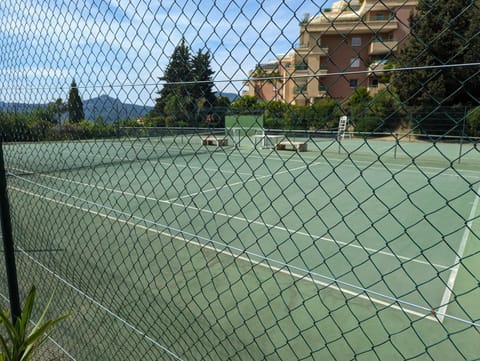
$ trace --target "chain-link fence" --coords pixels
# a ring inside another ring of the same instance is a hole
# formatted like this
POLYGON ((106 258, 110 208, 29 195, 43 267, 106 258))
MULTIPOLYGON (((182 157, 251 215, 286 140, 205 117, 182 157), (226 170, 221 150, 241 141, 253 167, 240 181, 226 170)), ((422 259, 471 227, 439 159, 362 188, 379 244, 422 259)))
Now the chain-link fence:
POLYGON ((0 116, 7 196, 1 196, 6 268, 0 288, 4 308, 9 306, 17 276, 20 301, 34 285, 40 292, 34 322, 53 293, 49 317, 72 314, 55 328, 37 357, 41 359, 110 360, 351 360, 471 360, 479 358, 480 156, 478 146, 480 131, 480 10, 479 1, 298 1, 264 2, 244 0, 218 1, 4 1, 0 5, 0 116))

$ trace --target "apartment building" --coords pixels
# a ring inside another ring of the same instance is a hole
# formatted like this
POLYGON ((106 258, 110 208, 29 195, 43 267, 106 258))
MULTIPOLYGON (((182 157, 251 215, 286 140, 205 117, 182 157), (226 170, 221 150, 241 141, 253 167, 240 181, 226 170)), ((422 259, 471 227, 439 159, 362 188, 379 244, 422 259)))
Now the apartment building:
POLYGON ((334 3, 331 9, 325 9, 318 15, 304 20, 300 24, 299 44, 295 49, 273 61, 265 64, 259 64, 255 70, 250 73, 246 94, 252 95, 262 100, 279 100, 292 104, 305 105, 326 97, 341 99, 347 98, 360 86, 368 87, 370 93, 374 93, 388 82, 388 75, 381 71, 392 62, 400 49, 406 42, 409 31, 408 20, 411 12, 417 4, 417 0, 356 0, 346 1, 342 0, 334 3))

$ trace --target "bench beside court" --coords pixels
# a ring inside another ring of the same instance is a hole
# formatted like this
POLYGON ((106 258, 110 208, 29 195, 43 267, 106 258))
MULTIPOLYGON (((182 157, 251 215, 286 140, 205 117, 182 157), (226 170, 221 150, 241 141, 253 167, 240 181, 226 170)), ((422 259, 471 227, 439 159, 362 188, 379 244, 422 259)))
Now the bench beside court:
POLYGON ((283 142, 278 142, 275 146, 276 151, 277 150, 294 150, 298 152, 303 152, 307 151, 307 142, 303 141, 281 141, 283 142))
POLYGON ((217 146, 219 147, 228 146, 228 138, 225 136, 219 136, 211 135, 202 138, 202 144, 205 146, 217 146))

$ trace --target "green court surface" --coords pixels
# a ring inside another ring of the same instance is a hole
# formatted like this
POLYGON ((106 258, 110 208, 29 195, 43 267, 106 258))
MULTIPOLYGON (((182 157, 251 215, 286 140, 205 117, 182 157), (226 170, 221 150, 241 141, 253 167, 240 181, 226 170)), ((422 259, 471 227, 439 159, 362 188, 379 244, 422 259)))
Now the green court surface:
MULTIPOLYGON (((477 276, 480 268, 474 257, 479 250, 479 154, 476 145, 353 139, 310 141, 307 152, 280 151, 250 146, 257 144, 246 138, 235 146, 179 156, 158 156, 157 143, 143 140, 138 146, 145 156, 88 167, 97 158, 104 159, 114 146, 111 140, 69 143, 21 144, 6 146, 9 193, 17 242, 20 273, 31 273, 59 287, 58 297, 66 297, 79 311, 66 324, 81 329, 88 340, 93 329, 117 329, 118 338, 103 341, 129 350, 131 355, 150 353, 169 359, 226 359, 235 354, 239 359, 351 359, 355 354, 358 360, 451 359, 478 357, 479 317, 477 276), (26 160, 36 153, 37 170, 26 160)), ((103 346, 92 342, 91 349, 80 352, 100 352, 103 346)), ((137 146, 128 141, 118 143, 122 149, 137 146)))

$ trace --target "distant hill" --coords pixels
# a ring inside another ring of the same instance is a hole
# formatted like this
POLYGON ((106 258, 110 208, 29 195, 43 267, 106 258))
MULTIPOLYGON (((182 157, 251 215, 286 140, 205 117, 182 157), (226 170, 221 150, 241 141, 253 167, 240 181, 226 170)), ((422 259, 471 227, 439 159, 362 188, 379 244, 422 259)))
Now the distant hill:
MULTIPOLYGON (((86 120, 95 121, 101 118, 105 123, 112 123, 118 120, 133 119, 146 115, 153 107, 122 103, 120 100, 105 95, 99 97, 86 100, 83 101, 84 111, 86 120)), ((29 112, 36 108, 45 107, 48 105, 44 104, 29 104, 4 102, 0 101, 0 111, 19 112, 29 112)))
POLYGON ((85 117, 88 120, 95 121, 101 118, 105 123, 112 123, 118 120, 133 119, 146 115, 153 107, 123 103, 119 100, 106 95, 101 96, 83 101, 85 117))
POLYGON ((12 103, 0 101, 0 111, 9 112, 29 112, 36 108, 44 106, 45 105, 39 104, 30 104, 16 103, 12 103))
POLYGON ((217 91, 216 96, 222 96, 227 97, 230 101, 231 102, 239 98, 239 94, 226 92, 218 92, 217 91))
MULTIPOLYGON (((117 99, 106 95, 102 95, 91 99, 83 100, 84 111, 86 120, 95 121, 102 118, 105 123, 112 123, 119 120, 134 119, 144 116, 153 108, 152 106, 140 105, 124 103, 117 99)), ((29 104, 4 102, 0 101, 0 111, 23 112, 29 112, 36 108, 42 107, 46 107, 46 104, 29 104)), ((234 101, 240 95, 233 93, 217 92, 217 96, 226 96, 230 101, 234 101)))

